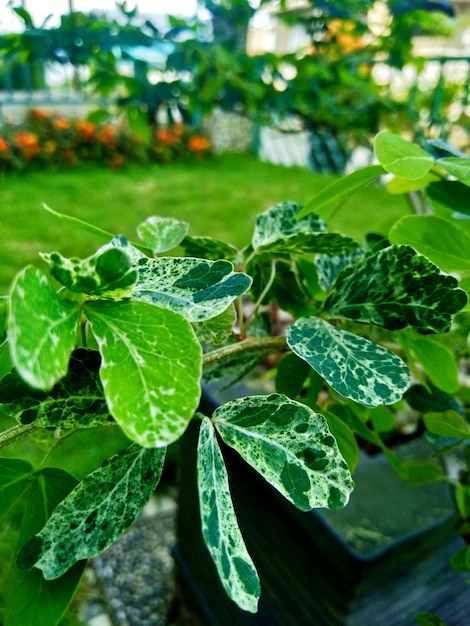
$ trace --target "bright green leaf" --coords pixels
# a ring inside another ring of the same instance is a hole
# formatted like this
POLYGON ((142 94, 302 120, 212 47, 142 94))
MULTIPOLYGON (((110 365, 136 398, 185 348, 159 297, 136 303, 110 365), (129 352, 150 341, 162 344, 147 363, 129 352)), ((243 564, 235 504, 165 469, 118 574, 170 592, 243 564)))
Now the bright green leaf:
POLYGON ((437 164, 442 167, 450 174, 456 178, 460 182, 470 187, 470 158, 462 158, 450 157, 437 160, 437 164))
POLYGON ((406 480, 422 482, 431 482, 441 479, 443 473, 441 468, 436 463, 425 461, 408 461, 403 459, 387 447, 383 446, 383 452, 393 470, 402 478, 406 480))
POLYGON ((470 430, 468 422, 460 415, 455 411, 449 410, 444 412, 433 412, 425 413, 423 417, 424 423, 427 429, 432 433, 441 437, 446 437, 458 439, 470 439, 470 430))
POLYGON ((457 287, 457 281, 454 277, 442 274, 439 269, 425 257, 415 252, 409 245, 394 245, 369 255, 354 265, 344 269, 336 279, 334 291, 328 296, 323 308, 325 312, 337 316, 342 316, 362 322, 375 324, 391 329, 399 329, 407 325, 417 327, 421 333, 439 333, 446 332, 450 329, 452 315, 465 306, 467 299, 465 292, 457 287))
POLYGON ((201 347, 189 322, 174 312, 143 302, 89 302, 85 310, 98 342, 102 360, 100 375, 110 412, 130 439, 144 446, 165 446, 176 440, 182 435, 199 403, 200 393, 199 382, 202 364, 202 352, 201 347))
POLYGON ((355 334, 337 328, 318 318, 301 318, 289 327, 287 334, 287 342, 293 352, 306 361, 327 381, 330 386, 343 396, 370 407, 374 407, 383 404, 392 404, 400 399, 410 383, 410 372, 404 362, 389 350, 355 334))
POLYGON ((450 562, 451 567, 457 571, 462 572, 470 572, 470 546, 466 546, 457 552, 451 557, 450 562))
POLYGON ((456 392, 459 387, 459 375, 458 366, 452 352, 445 346, 435 341, 432 337, 412 334, 413 333, 401 333, 400 340, 406 351, 412 355, 422 366, 425 373, 435 386, 450 393, 456 392))
POLYGON ((150 216, 142 223, 137 228, 137 234, 147 247, 153 250, 154 254, 158 254, 170 250, 180 244, 187 234, 190 223, 169 217, 150 216))
POLYGON ((112 245, 106 245, 101 248, 93 255, 85 259, 73 258, 67 258, 56 252, 41 255, 50 267, 52 275, 63 285, 74 292, 120 298, 130 294, 138 275, 131 258, 123 247, 112 245))
POLYGON ((379 406, 369 410, 369 418, 376 432, 388 432, 392 431, 395 427, 395 415, 392 410, 385 406, 379 406))
MULTIPOLYGON (((4 621, 4 626, 34 626, 43 625, 54 626, 59 623, 76 590, 85 566, 85 562, 78 563, 58 580, 46 581, 40 571, 36 569, 26 571, 20 569, 14 561, 6 581, 4 621)), ((45 468, 36 473, 30 491, 21 525, 18 546, 22 546, 24 542, 41 529, 55 507, 67 496, 77 483, 76 479, 64 471, 57 468, 45 468)))
POLYGON ((30 265, 17 275, 11 291, 8 325, 8 333, 11 359, 20 376, 32 387, 47 390, 52 388, 56 382, 66 375, 70 356, 75 346, 77 329, 80 318, 80 310, 77 304, 61 299, 55 292, 44 274, 30 265))
POLYGON ((4 516, 13 505, 22 495, 30 485, 33 478, 34 467, 26 460, 13 458, 0 458, 0 519, 4 516))
POLYGON ((443 272, 451 272, 470 271, 470 236, 453 223, 433 215, 419 216, 415 215, 402 217, 391 229, 389 235, 390 242, 394 244, 407 244, 411 246, 418 252, 425 256, 439 267, 443 272))
POLYGON ((400 136, 384 132, 380 132, 375 138, 374 147, 375 153, 377 158, 386 171, 404 179, 413 180, 422 179, 431 169, 435 163, 434 158, 428 153, 416 145, 409 142, 400 136))
POLYGON ((18 555, 18 564, 23 570, 34 566, 42 570, 46 580, 56 579, 69 569, 76 561, 93 557, 103 551, 134 522, 139 513, 154 491, 159 481, 165 457, 165 449, 147 449, 132 443, 127 449, 108 460, 99 468, 83 479, 79 484, 55 509, 42 530, 28 541, 18 555))
POLYGON ((325 415, 330 431, 335 438, 339 449, 343 457, 346 461, 351 472, 353 474, 359 462, 359 448, 356 437, 353 432, 345 422, 334 414, 326 411, 325 415))
POLYGON ((395 177, 388 181, 386 185, 386 189, 388 193, 396 195, 409 193, 425 189, 430 189, 435 182, 440 180, 438 176, 431 171, 422 178, 411 180, 408 179, 395 177))
POLYGON ((358 244, 351 239, 336 233, 327 233, 325 223, 316 214, 312 213, 300 220, 296 219, 302 205, 290 202, 285 202, 275 205, 257 216, 252 242, 253 249, 259 253, 294 253, 323 252, 333 254, 339 254, 353 250, 358 244))
POLYGON ((370 165, 340 178, 325 188, 316 196, 309 201, 297 214, 297 219, 301 219, 314 211, 318 211, 323 206, 351 193, 385 173, 384 167, 378 165, 370 165))
POLYGON ((237 450, 242 457, 299 509, 306 511, 315 507, 342 508, 347 504, 353 483, 347 464, 341 455, 336 442, 329 430, 325 418, 305 405, 278 394, 240 398, 224 404, 214 412, 213 419, 215 425, 225 443, 237 450))
POLYGON ((143 260, 139 268, 139 278, 132 296, 134 300, 149 302, 172 310, 186 317, 189 321, 198 322, 215 317, 227 309, 234 299, 248 290, 251 284, 251 279, 248 275, 233 271, 233 265, 227 260, 209 261, 192 258, 163 257, 161 258, 143 260))
POLYGON ((129 127, 133 134, 137 135, 142 141, 149 142, 151 141, 151 128, 148 119, 148 112, 145 107, 137 106, 132 106, 127 104, 125 108, 125 114, 129 127))
POLYGON ((113 423, 108 409, 99 377, 100 357, 98 352, 82 349, 78 349, 72 353, 67 374, 48 392, 36 390, 26 385, 14 370, 0 380, 0 404, 3 411, 8 415, 25 424, 34 422, 37 427, 52 427, 64 429, 94 427, 100 425, 113 423))
POLYGON ((205 417, 201 426, 198 447, 198 490, 203 536, 208 549, 215 564, 224 588, 231 599, 243 610, 256 613, 260 592, 260 583, 256 569, 247 550, 239 528, 230 493, 227 473, 222 455, 217 442, 214 429, 209 419, 205 417))

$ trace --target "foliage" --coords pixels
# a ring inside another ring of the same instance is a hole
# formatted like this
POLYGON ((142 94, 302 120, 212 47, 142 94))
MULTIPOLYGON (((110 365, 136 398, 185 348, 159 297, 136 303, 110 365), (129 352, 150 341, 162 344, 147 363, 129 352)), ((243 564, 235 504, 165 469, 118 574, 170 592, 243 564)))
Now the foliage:
MULTIPOLYGON (((411 230, 399 221, 390 232, 390 241, 366 232, 361 242, 331 231, 315 211, 315 198, 304 206, 282 201, 257 216, 251 240, 243 249, 211 238, 190 236, 182 221, 152 217, 138 227, 139 242, 115 235, 89 258, 68 258, 57 252, 42 255, 52 276, 30 265, 19 272, 1 309, 2 330, 13 368, 0 382, 0 400, 4 415, 0 446, 14 452, 1 460, 0 515, 19 518, 20 540, 10 563, 11 573, 30 585, 42 575, 38 604, 56 606, 49 623, 56 623, 75 586, 71 568, 105 549, 132 523, 160 480, 166 449, 182 437, 191 419, 199 421, 198 487, 203 535, 228 595, 244 610, 256 613, 261 583, 240 531, 221 449, 228 445, 301 511, 315 507, 342 508, 351 494, 359 441, 364 440, 384 451, 393 468, 404 478, 416 480, 443 479, 441 467, 432 461, 402 461, 388 445, 397 426, 375 414, 386 405, 392 413, 405 402, 424 415, 424 424, 438 449, 468 439, 467 390, 432 366, 436 354, 456 363, 456 358, 468 358, 468 320, 466 316, 469 270, 457 245, 453 255, 420 247, 416 230, 429 228, 423 215, 411 230), (275 369, 276 392, 244 397, 223 404, 209 417, 198 413, 202 384, 216 380, 237 381, 260 362, 275 369), (62 467, 47 466, 63 439, 79 439, 85 428, 93 434, 116 428, 124 435, 111 442, 114 450, 73 482, 73 458, 62 467), (28 526, 37 504, 24 501, 36 473, 67 470, 67 487, 49 508, 40 528, 28 526), (45 458, 39 462, 22 443, 40 441, 45 458), (55 605, 55 580, 63 592, 55 605), (165 256, 179 246, 182 256, 165 256)), ((339 180, 322 192, 319 204, 334 201, 385 171, 427 191, 431 173, 440 184, 439 207, 448 214, 437 218, 442 234, 459 228, 459 219, 444 207, 454 202, 454 186, 465 196, 469 181, 469 159, 451 156, 437 159, 396 136, 383 134, 376 137, 376 154, 381 164, 339 180)), ((17 611, 16 589, 5 592, 5 625, 13 624, 17 611)), ((90 224, 80 223, 86 230, 107 235, 90 224)), ((61 219, 80 227, 79 220, 61 215, 61 219)), ((465 492, 459 496, 463 513, 467 508, 465 492)), ((33 623, 35 617, 28 613, 23 623, 33 623)), ((469 236, 462 230, 459 245, 469 236)))
POLYGON ((128 163, 167 163, 178 159, 203 158, 211 152, 211 142, 200 133, 180 124, 156 129, 146 141, 123 121, 104 120, 98 123, 88 119, 69 119, 56 113, 35 109, 29 111, 24 122, 18 123, 6 123, 0 130, 0 171, 19 170, 34 168, 58 169, 88 162, 107 165, 114 169, 120 169, 128 163))

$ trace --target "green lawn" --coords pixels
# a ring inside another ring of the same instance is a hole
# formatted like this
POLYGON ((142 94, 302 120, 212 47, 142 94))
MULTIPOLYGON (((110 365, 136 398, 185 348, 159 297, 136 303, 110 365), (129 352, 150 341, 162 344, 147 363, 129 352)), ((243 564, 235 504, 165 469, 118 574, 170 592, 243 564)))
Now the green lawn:
MULTIPOLYGON (((43 203, 58 211, 81 218, 105 230, 135 238, 135 227, 150 215, 171 216, 189 221, 191 235, 207 235, 226 240, 241 247, 249 242, 256 214, 277 202, 287 200, 306 202, 333 179, 298 168, 288 168, 260 162, 252 155, 224 155, 202 163, 161 166, 133 167, 117 172, 97 167, 86 167, 60 172, 30 172, 6 175, 0 182, 0 294, 6 292, 15 273, 27 263, 41 263, 37 252, 57 250, 66 255, 87 256, 105 241, 75 229, 42 210, 43 203)), ((325 218, 334 213, 330 228, 358 238, 364 229, 385 233, 394 221, 409 210, 403 198, 390 196, 375 186, 369 186, 352 195, 342 206, 329 206, 320 212, 325 218)))

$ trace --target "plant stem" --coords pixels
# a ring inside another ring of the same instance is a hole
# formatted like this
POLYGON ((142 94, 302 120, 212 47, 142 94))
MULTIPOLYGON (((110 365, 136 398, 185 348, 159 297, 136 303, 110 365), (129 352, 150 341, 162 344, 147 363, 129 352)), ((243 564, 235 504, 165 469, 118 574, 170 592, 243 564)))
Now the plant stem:
POLYGON ((14 426, 6 431, 0 433, 0 448, 5 447, 17 441, 31 433, 39 428, 33 424, 19 424, 14 426))
POLYGON ((245 327, 247 327, 249 323, 253 318, 256 314, 258 310, 261 305, 263 300, 271 287, 274 281, 276 274, 276 260, 272 260, 271 265, 271 271, 270 276, 265 286, 257 300, 255 304, 251 313, 245 321, 245 327))
POLYGON ((208 353, 203 356, 203 366, 207 366, 224 360, 238 354, 245 353, 249 351, 258 351, 275 352, 283 350, 286 346, 286 339, 282 336, 274 337, 250 337, 238 343, 216 349, 208 353))

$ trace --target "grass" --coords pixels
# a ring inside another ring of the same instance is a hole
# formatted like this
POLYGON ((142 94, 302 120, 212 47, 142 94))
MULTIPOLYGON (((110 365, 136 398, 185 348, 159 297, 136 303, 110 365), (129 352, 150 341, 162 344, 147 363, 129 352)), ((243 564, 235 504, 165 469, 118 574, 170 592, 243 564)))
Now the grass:
MULTIPOLYGON (((37 253, 57 250, 66 255, 87 256, 106 241, 62 222, 42 209, 43 202, 57 211, 77 217, 112 233, 119 233, 135 240, 135 227, 150 215, 172 216, 190 222, 190 235, 206 235, 225 240, 241 248, 250 241, 256 214, 283 200, 306 202, 333 180, 301 168, 288 168, 260 162, 252 155, 224 155, 201 163, 161 166, 133 167, 117 172, 97 167, 88 167, 58 172, 30 172, 6 175, 0 182, 0 231, 1 235, 0 294, 6 293, 15 273, 28 263, 41 263, 37 253)), ((370 186, 354 194, 341 207, 329 206, 320 212, 326 218, 334 212, 334 217, 329 222, 330 229, 358 238, 368 231, 386 233, 391 224, 409 210, 403 198, 390 196, 375 186, 370 186)))

